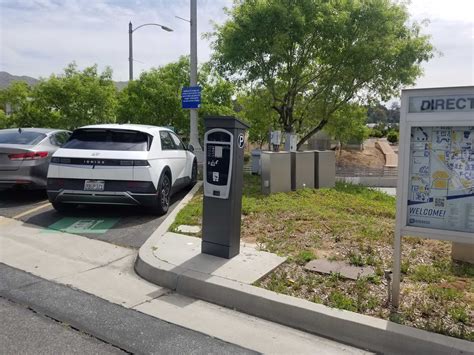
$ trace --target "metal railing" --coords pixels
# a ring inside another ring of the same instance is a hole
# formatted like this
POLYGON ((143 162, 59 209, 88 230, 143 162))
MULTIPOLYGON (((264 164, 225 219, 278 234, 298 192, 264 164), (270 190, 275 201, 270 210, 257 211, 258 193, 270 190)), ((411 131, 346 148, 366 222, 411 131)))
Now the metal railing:
POLYGON ((368 177, 366 176, 381 177, 396 177, 398 174, 398 168, 389 168, 385 167, 379 168, 357 167, 352 167, 336 166, 336 176, 345 177, 359 177, 363 176, 368 177))

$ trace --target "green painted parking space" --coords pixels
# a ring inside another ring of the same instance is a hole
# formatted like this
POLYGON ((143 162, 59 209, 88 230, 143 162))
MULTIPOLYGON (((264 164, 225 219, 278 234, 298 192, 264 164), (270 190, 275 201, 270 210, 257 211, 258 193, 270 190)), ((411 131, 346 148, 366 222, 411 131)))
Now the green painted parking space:
MULTIPOLYGON (((46 238, 48 234, 63 232, 130 248, 139 248, 160 225, 168 215, 158 216, 150 213, 147 209, 134 206, 125 206, 83 205, 63 213, 58 212, 50 205, 44 192, 26 191, 10 191, 0 192, 0 216, 11 218, 42 228, 41 232, 46 238)), ((185 189, 172 196, 169 212, 173 210, 189 190, 185 189)))
POLYGON ((48 226, 46 231, 51 230, 63 232, 73 234, 101 234, 105 233, 115 225, 121 218, 90 218, 84 217, 80 218, 74 217, 65 217, 54 223, 48 226))

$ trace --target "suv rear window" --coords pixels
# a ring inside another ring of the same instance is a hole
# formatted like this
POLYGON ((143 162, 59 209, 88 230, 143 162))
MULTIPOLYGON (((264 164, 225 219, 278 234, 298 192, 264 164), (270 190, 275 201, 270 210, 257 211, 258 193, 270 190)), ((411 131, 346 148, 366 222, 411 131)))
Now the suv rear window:
POLYGON ((128 130, 91 129, 81 129, 73 132, 70 138, 61 148, 77 149, 98 150, 129 151, 148 151, 151 145, 152 137, 145 133, 136 131, 128 130))
POLYGON ((42 133, 29 131, 21 131, 21 133, 18 131, 0 131, 0 144, 11 144, 30 145, 34 145, 38 143, 44 139, 46 135, 42 133))

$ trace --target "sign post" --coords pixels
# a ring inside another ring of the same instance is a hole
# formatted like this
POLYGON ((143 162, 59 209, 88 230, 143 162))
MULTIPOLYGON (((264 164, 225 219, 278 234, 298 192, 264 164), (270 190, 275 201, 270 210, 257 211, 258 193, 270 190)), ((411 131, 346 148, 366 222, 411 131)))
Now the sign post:
POLYGON ((394 243, 394 253, 392 295, 392 305, 398 308, 400 300, 401 243, 403 236, 414 236, 470 244, 474 244, 474 87, 456 87, 452 88, 420 89, 402 90, 400 125, 399 162, 397 192, 397 213, 394 243))

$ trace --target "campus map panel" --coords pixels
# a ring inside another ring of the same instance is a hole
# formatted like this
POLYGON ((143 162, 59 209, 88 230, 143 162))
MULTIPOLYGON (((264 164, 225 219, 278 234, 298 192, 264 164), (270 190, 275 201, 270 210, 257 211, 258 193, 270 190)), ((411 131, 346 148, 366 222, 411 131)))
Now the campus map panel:
POLYGON ((408 212, 407 225, 412 226, 448 230, 474 233, 474 127, 413 127, 411 132, 410 151, 410 166, 408 198, 408 212))

